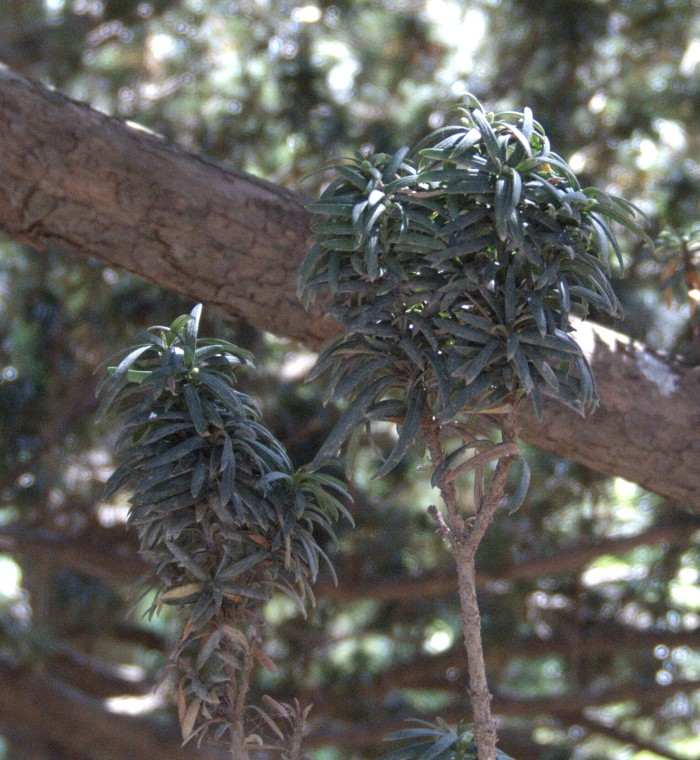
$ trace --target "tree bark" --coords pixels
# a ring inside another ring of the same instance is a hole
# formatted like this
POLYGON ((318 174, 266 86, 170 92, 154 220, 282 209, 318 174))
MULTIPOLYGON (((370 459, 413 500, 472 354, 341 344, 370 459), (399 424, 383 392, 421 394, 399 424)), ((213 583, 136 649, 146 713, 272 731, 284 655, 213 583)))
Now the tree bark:
MULTIPOLYGON (((129 271, 159 285, 215 307, 224 315, 241 317, 263 329, 317 347, 339 327, 319 309, 307 315, 295 298, 295 272, 308 243, 308 218, 302 196, 184 150, 159 137, 109 117, 5 69, 0 70, 0 228, 16 239, 41 250, 53 247, 95 257, 104 264, 129 271)), ((576 332, 592 362, 601 397, 601 409, 586 421, 558 405, 550 404, 541 423, 525 409, 519 428, 524 439, 547 451, 572 458, 596 470, 640 483, 646 488, 700 510, 700 367, 684 366, 656 356, 617 332, 585 323, 576 332)))

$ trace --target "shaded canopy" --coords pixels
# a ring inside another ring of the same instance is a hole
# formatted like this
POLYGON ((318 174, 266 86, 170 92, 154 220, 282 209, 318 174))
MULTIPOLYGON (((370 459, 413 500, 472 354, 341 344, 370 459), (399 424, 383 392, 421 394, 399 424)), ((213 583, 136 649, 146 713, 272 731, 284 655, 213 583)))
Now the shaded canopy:
MULTIPOLYGON (((262 373, 244 379, 297 464, 311 459, 336 413, 320 407, 321 388, 299 384, 312 356, 296 340, 313 349, 336 329, 320 312, 307 316, 294 299, 293 274, 308 242, 304 199, 317 193, 325 175, 304 176, 328 159, 362 146, 392 151, 438 125, 466 88, 495 109, 531 105, 556 147, 590 183, 607 187, 644 207, 652 236, 669 231, 655 257, 625 241, 626 278, 616 283, 627 317, 619 325, 581 326, 579 338, 590 349, 604 407, 587 421, 552 408, 540 426, 525 412, 522 431, 534 473, 530 496, 520 513, 500 516, 480 556, 484 632, 504 751, 518 758, 642 757, 643 747, 669 758, 697 755, 698 502, 698 317, 692 294, 698 286, 693 232, 698 210, 699 13, 693 2, 483 0, 476 2, 268 4, 220 0, 63 2, 8 2, 0 20, 0 51, 10 69, 0 73, 0 222, 10 237, 0 248, 0 408, 3 577, 20 577, 25 597, 10 582, 0 610, 4 675, 0 697, 4 758, 194 757, 194 749, 178 749, 170 711, 149 693, 168 646, 168 619, 148 623, 124 612, 137 597, 143 566, 123 525, 125 503, 100 501, 115 431, 92 426, 94 367, 148 324, 168 321, 200 299, 234 321, 212 318, 204 329, 255 350, 262 373), (131 119, 163 136, 151 136, 110 117, 131 119), (25 76, 55 86, 59 92, 28 83, 25 76), (166 291, 124 273, 135 272, 166 291)), ((259 686, 277 698, 297 695, 316 704, 308 746, 325 746, 325 758, 378 755, 382 737, 409 716, 464 718, 464 668, 451 569, 424 511, 433 496, 410 462, 385 481, 368 483, 374 453, 366 448, 352 483, 358 529, 343 536, 338 589, 325 579, 313 618, 305 623, 280 600, 270 604, 268 652, 280 665, 280 676, 259 686)))

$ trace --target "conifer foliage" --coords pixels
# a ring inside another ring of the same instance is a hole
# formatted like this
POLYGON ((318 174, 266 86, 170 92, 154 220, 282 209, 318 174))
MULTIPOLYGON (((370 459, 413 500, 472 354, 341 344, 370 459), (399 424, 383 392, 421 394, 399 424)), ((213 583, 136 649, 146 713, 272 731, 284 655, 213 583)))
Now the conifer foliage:
MULTIPOLYGON (((308 301, 320 292, 345 331, 322 352, 310 377, 328 376, 326 400, 347 398, 351 401, 311 464, 318 467, 350 438, 350 455, 374 420, 395 422, 399 429, 395 444, 374 477, 384 476, 400 463, 417 438, 426 445, 432 465, 432 485, 439 489, 446 510, 430 505, 427 511, 450 547, 455 560, 469 673, 469 691, 474 717, 473 729, 452 730, 442 721, 394 733, 391 740, 419 739, 387 755, 392 760, 440 758, 495 760, 507 757, 496 748, 497 729, 491 713, 476 588, 476 551, 505 496, 510 465, 518 459, 516 407, 521 400, 530 397, 539 416, 547 395, 583 414, 597 405, 595 382, 584 353, 572 337, 572 317, 585 318, 591 304, 612 315, 621 310, 609 280, 608 260, 613 251, 622 263, 620 246, 610 225, 613 221, 642 236, 632 204, 594 188, 583 189, 567 163, 550 149, 549 139, 530 111, 488 114, 473 96, 459 110, 461 120, 431 133, 414 148, 404 147, 394 154, 361 155, 334 167, 337 175, 311 207, 315 240, 298 273, 299 294, 308 301), (471 476, 473 514, 464 509, 457 488, 458 477, 471 476)), ((509 499, 512 511, 525 499, 530 478, 528 465, 522 460, 520 482, 509 499)))
POLYGON ((230 743, 236 757, 246 757, 244 744, 260 744, 264 739, 248 730, 247 716, 269 727, 278 739, 285 732, 274 723, 282 715, 291 726, 298 722, 275 703, 273 717, 246 706, 246 695, 255 662, 274 672, 275 667, 261 647, 261 608, 275 590, 289 595, 303 609, 305 599, 314 599, 311 587, 323 559, 331 565, 318 542, 319 531, 334 540, 333 524, 341 514, 351 519, 342 501, 350 498, 338 480, 326 475, 293 468, 282 446, 261 422, 254 400, 236 388, 234 370, 252 366, 251 354, 226 341, 198 338, 201 305, 169 325, 150 328, 105 377, 101 385, 101 412, 119 415, 124 427, 117 444, 122 460, 106 486, 107 499, 121 488, 131 489, 129 522, 138 530, 141 554, 155 567, 157 591, 151 613, 168 604, 180 608, 185 626, 171 659, 171 668, 177 673, 179 710, 183 739, 208 737, 230 743))
POLYGON ((586 317, 590 304, 612 315, 621 309, 609 281, 608 260, 613 251, 621 261, 620 247, 609 223, 616 222, 640 235, 634 205, 595 188, 583 188, 565 160, 551 150, 545 131, 529 111, 488 114, 473 96, 459 108, 460 122, 436 130, 412 149, 405 147, 393 154, 361 155, 333 167, 337 176, 310 207, 315 241, 299 272, 299 292, 309 302, 317 293, 331 295, 331 310, 345 332, 322 352, 312 376, 329 372, 328 398, 351 397, 352 403, 318 455, 316 464, 333 455, 361 421, 403 418, 402 432, 380 473, 385 474, 402 459, 419 430, 421 417, 429 413, 447 423, 463 411, 486 413, 530 396, 539 415, 547 395, 583 413, 597 404, 595 382, 585 356, 573 338, 571 317, 586 317))

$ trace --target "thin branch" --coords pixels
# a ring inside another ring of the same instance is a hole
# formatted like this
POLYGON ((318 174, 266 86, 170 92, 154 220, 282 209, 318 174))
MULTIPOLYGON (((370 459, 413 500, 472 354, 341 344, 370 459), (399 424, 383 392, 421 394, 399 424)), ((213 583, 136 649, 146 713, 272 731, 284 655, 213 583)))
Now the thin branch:
MULTIPOLYGON (((495 760, 495 747, 497 739, 496 724, 491 714, 490 705, 492 697, 488 687, 481 631, 481 621, 476 590, 476 577, 475 560, 477 551, 499 504, 503 500, 510 464, 516 454, 514 414, 510 413, 504 420, 502 433, 503 441, 500 447, 501 455, 486 493, 481 495, 480 478, 477 478, 479 492, 476 504, 476 515, 472 518, 465 518, 460 507, 454 481, 449 475, 443 476, 438 485, 447 513, 444 523, 448 531, 446 535, 456 563, 462 625, 469 670, 469 693, 474 714, 474 740, 477 745, 479 760, 495 760)), ((440 440, 441 428, 437 422, 431 421, 424 425, 423 432, 433 468, 437 470, 444 462, 446 455, 440 440)), ((434 506, 429 512, 435 521, 437 511, 434 506)), ((444 532, 438 521, 439 529, 444 532)))

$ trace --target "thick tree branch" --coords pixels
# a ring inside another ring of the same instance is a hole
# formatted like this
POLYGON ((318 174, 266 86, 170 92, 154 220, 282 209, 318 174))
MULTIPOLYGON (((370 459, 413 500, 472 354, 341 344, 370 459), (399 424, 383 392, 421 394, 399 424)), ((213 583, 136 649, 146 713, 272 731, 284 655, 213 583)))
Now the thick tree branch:
POLYGON ((124 760, 128 758, 148 760, 213 760, 225 757, 222 753, 204 749, 198 751, 193 747, 181 747, 179 737, 158 734, 150 722, 108 712, 98 700, 88 696, 51 676, 35 672, 4 672, 0 673, 0 722, 10 730, 14 728, 29 729, 37 736, 42 737, 69 757, 88 757, 92 760, 124 760))
MULTIPOLYGON (((301 196, 189 152, 31 82, 6 69, 0 69, 0 227, 11 236, 42 250, 52 246, 97 258, 105 264, 127 270, 171 290, 215 306, 225 315, 242 317, 262 328, 316 347, 339 328, 319 312, 307 316, 294 296, 295 271, 307 246, 308 220, 301 196)), ((616 332, 585 323, 577 332, 586 349, 599 382, 601 409, 587 421, 552 404, 541 423, 525 411, 519 428, 524 438, 545 450, 572 458, 602 472, 623 477, 700 510, 700 406, 700 368, 675 365, 648 352, 616 332)))
POLYGON ((106 584, 132 585, 146 578, 152 569, 137 555, 137 547, 130 544, 128 535, 121 524, 118 529, 107 529, 93 523, 76 532, 68 532, 16 525, 0 527, 0 550, 15 552, 32 559, 48 558, 53 562, 99 579, 106 584))
MULTIPOLYGON (((518 564, 504 565, 495 575, 477 571, 476 585, 484 588, 502 581, 512 582, 534 580, 541 577, 580 573, 588 563, 605 554, 619 554, 646 544, 653 545, 664 543, 674 546, 686 544, 700 526, 695 519, 657 525, 638 535, 586 543, 580 542, 573 546, 564 547, 544 557, 531 556, 518 564)), ((320 595, 339 601, 351 601, 370 598, 379 601, 397 601, 411 603, 418 599, 441 598, 457 592, 457 579, 453 573, 446 571, 436 571, 415 577, 393 576, 388 578, 372 574, 363 575, 353 572, 353 568, 362 565, 361 559, 351 555, 336 567, 341 583, 336 586, 330 579, 320 580, 316 587, 320 595), (342 582, 342 578, 349 578, 351 582, 342 582)))
MULTIPOLYGON (((76 532, 65 532, 11 525, 0 528, 0 550, 16 553, 32 561, 44 558, 78 572, 98 578, 108 585, 133 585, 147 577, 150 569, 125 538, 124 527, 104 528, 92 524, 76 532)), ((593 560, 605 554, 620 554, 642 545, 666 543, 670 546, 685 545, 700 528, 696 518, 653 526, 641 534, 563 547, 547 556, 534 556, 515 564, 503 566, 496 575, 478 571, 476 581, 478 586, 487 587, 502 581, 529 581, 545 576, 579 573, 593 560)), ((363 556, 350 554, 336 567, 339 577, 345 581, 337 585, 327 575, 318 581, 315 587, 319 595, 340 602, 371 598, 377 601, 394 601, 412 603, 417 599, 430 599, 446 597, 457 592, 457 580, 453 572, 441 570, 414 577, 392 574, 388 577, 378 573, 359 573, 353 569, 363 565, 363 556)))
MULTIPOLYGON (((566 724, 577 723, 583 712, 592 706, 612 704, 633 700, 640 709, 656 710, 680 692, 690 694, 694 689, 695 683, 681 682, 670 686, 661 686, 655 683, 610 685, 600 689, 586 689, 561 695, 523 699, 495 694, 492 706, 494 714, 504 717, 531 719, 535 716, 548 715, 566 724)), ((355 692, 352 697, 324 695, 324 699, 319 701, 314 712, 318 725, 306 741, 308 747, 330 745, 335 747, 348 746, 355 748, 376 746, 386 734, 407 726, 404 721, 390 726, 385 722, 366 722, 359 728, 339 728, 336 715, 350 704, 357 704, 364 697, 362 693, 355 692), (330 726, 324 726, 321 721, 326 716, 330 717, 330 726)), ((459 695, 452 704, 441 709, 441 716, 450 724, 466 718, 470 711, 467 701, 459 695)), ((503 749, 506 749, 508 732, 499 730, 503 735, 503 749)), ((365 700, 364 705, 366 710, 378 709, 365 700)), ((431 720, 431 714, 413 716, 431 720)))
MULTIPOLYGON (((697 631, 669 632, 640 631, 626 626, 595 623, 587 627, 573 630, 544 639, 532 637, 490 645, 486 653, 487 666, 491 669, 501 668, 514 658, 560 657, 570 661, 583 657, 603 657, 621 653, 651 652, 657 644, 675 648, 686 646, 693 647, 698 638, 697 631)), ((383 694, 393 689, 410 688, 441 689, 452 688, 466 679, 466 668, 462 646, 459 642, 445 652, 438 655, 420 655, 412 659, 409 667, 402 663, 382 673, 377 682, 383 694)))
POLYGON ((650 741, 646 741, 623 729, 607 725, 601 722, 591 720, 580 714, 576 719, 575 724, 583 727, 593 734, 601 734, 617 741, 625 747, 627 747, 631 744, 640 750, 645 750, 667 760, 684 760, 688 755, 682 756, 662 747, 658 742, 650 741))

